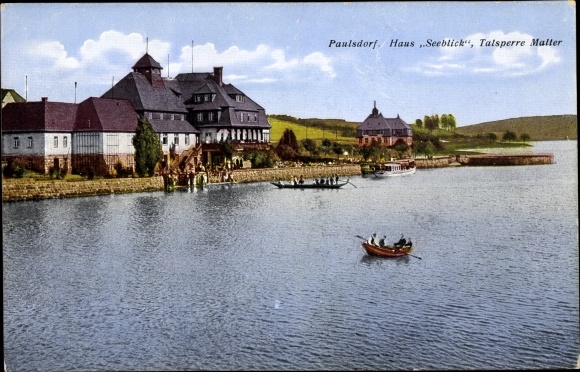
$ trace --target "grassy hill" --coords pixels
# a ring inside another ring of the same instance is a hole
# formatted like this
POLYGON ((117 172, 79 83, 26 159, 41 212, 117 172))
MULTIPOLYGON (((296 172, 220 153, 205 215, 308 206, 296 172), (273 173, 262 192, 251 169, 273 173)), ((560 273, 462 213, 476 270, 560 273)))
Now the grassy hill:
POLYGON ((495 133, 500 140, 504 133, 508 130, 516 133, 518 137, 523 133, 527 133, 530 137, 532 141, 571 139, 577 139, 577 115, 554 115, 552 116, 538 116, 514 118, 459 127, 456 128, 456 133, 469 136, 484 135, 491 133, 495 133))
POLYGON ((325 139, 329 139, 335 142, 347 144, 354 144, 358 123, 354 122, 349 122, 339 119, 301 119, 285 115, 269 115, 268 120, 272 126, 270 135, 270 139, 274 144, 278 142, 286 128, 292 129, 298 141, 308 138, 314 140, 319 144, 325 139))
MULTIPOLYGON (((577 115, 555 115, 553 116, 536 116, 515 118, 458 127, 454 133, 438 130, 432 133, 440 138, 457 142, 465 142, 471 146, 473 142, 467 138, 462 139, 458 137, 469 136, 467 137, 485 136, 489 133, 495 133, 500 141, 506 131, 512 131, 519 137, 522 133, 527 133, 532 141, 571 139, 577 139, 577 115)), ((353 145, 355 141, 356 132, 359 122, 349 122, 339 119, 302 119, 284 115, 268 115, 269 120, 272 126, 270 137, 274 145, 278 142, 286 128, 292 129, 298 141, 306 138, 313 139, 319 144, 326 138, 339 143, 353 145)), ((419 134, 427 130, 415 128, 414 133, 419 134)))

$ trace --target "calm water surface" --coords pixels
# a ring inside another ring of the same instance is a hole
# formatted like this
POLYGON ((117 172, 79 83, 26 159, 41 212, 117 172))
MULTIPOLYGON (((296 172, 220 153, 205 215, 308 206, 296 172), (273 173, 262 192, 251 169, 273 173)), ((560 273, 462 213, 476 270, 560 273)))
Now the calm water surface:
POLYGON ((574 368, 579 354, 579 293, 577 141, 535 143, 534 152, 553 152, 557 163, 550 165, 507 167, 467 167, 420 170, 413 176, 390 179, 351 177, 351 184, 339 190, 280 190, 265 182, 167 194, 163 192, 8 203, 3 204, 3 267, 4 353, 9 371, 69 371, 237 369, 447 369, 574 368), (403 233, 414 242, 416 258, 382 259, 367 256, 356 235, 367 236, 374 232, 392 242, 403 233))

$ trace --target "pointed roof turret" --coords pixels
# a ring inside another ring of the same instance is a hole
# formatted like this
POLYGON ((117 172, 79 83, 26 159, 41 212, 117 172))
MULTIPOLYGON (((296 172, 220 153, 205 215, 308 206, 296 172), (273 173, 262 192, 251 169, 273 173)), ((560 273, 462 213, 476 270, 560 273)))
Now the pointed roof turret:
POLYGON ((378 109, 376 107, 376 99, 374 102, 374 106, 372 111, 372 115, 376 117, 378 114, 378 109))
POLYGON ((163 69, 159 63, 152 57, 147 53, 145 55, 138 60, 132 68, 133 68, 134 72, 142 72, 138 70, 149 69, 159 69, 159 70, 163 69))

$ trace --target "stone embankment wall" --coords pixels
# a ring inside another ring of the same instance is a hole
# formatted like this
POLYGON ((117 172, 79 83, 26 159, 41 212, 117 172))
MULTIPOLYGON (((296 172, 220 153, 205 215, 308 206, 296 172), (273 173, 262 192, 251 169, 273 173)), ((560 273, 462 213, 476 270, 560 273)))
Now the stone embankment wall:
POLYGON ((48 180, 36 181, 32 179, 2 179, 2 201, 39 200, 37 199, 58 198, 115 194, 155 191, 162 191, 164 188, 163 177, 142 178, 122 178, 108 179, 88 180, 71 182, 63 181, 52 181, 48 180))
POLYGON ((417 169, 447 167, 452 163, 456 161, 454 156, 449 157, 441 157, 429 159, 415 159, 415 164, 417 169))
MULTIPOLYGON (((359 164, 348 164, 344 165, 310 166, 297 167, 258 169, 239 169, 233 171, 233 177, 235 182, 243 183, 256 182, 277 181, 280 179, 287 181, 291 180, 295 175, 298 179, 301 175, 305 179, 324 177, 331 177, 337 175, 341 177, 350 176, 361 175, 361 168, 359 164)), ((210 176, 210 183, 214 183, 221 182, 219 176, 210 176)))
POLYGON ((506 165, 510 166, 515 165, 533 165, 550 164, 554 163, 554 158, 553 154, 544 154, 522 155, 487 155, 476 155, 464 156, 457 161, 463 165, 474 166, 497 166, 506 165))
POLYGON ((484 154, 480 155, 460 155, 434 158, 430 159, 415 159, 416 168, 436 168, 445 167, 453 165, 474 166, 494 166, 507 165, 511 166, 522 165, 533 165, 550 164, 554 163, 554 158, 553 154, 525 154, 519 155, 497 154, 484 154))
MULTIPOLYGON (((164 182, 162 176, 148 178, 123 178, 88 180, 71 182, 63 181, 36 181, 32 179, 2 179, 2 201, 17 201, 86 196, 156 191, 164 191, 164 182)), ((297 167, 266 169, 242 169, 233 171, 234 182, 245 183, 254 182, 277 181, 278 179, 289 180, 295 176, 300 178, 301 174, 305 178, 330 177, 336 175, 343 177, 347 176, 360 175, 361 171, 360 165, 356 164, 309 167, 297 167)), ((221 182, 219 175, 213 175, 209 177, 209 183, 216 183, 221 182)))

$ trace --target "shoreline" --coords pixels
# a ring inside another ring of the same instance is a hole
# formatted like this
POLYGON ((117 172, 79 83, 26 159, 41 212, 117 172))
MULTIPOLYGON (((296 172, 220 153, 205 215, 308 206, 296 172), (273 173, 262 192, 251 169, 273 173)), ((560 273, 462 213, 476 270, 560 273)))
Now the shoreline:
MULTIPOLYGON (((106 195, 158 191, 165 191, 165 184, 162 175, 144 178, 111 178, 70 182, 58 180, 40 180, 21 178, 2 178, 2 201, 6 202, 106 195)), ((287 180, 301 176, 307 179, 337 176, 358 176, 362 175, 361 165, 357 163, 346 164, 255 169, 238 169, 231 171, 235 184, 276 181, 280 179, 287 180)), ((421 169, 468 166, 508 166, 554 164, 554 154, 527 154, 523 155, 493 154, 482 155, 461 155, 441 157, 430 159, 415 159, 417 169, 421 169)), ((209 174, 209 184, 224 184, 221 174, 209 174)))

